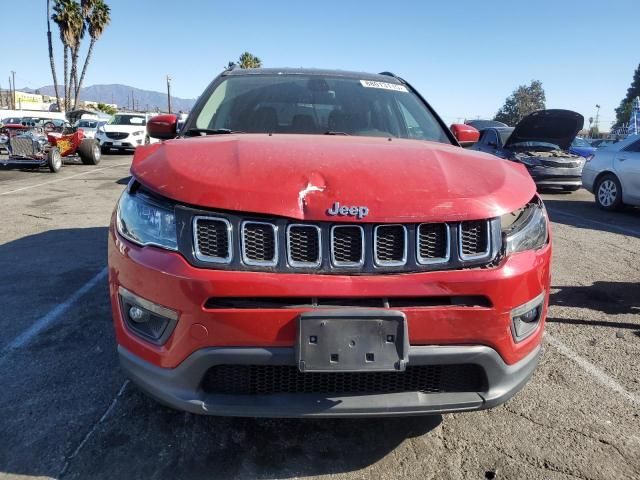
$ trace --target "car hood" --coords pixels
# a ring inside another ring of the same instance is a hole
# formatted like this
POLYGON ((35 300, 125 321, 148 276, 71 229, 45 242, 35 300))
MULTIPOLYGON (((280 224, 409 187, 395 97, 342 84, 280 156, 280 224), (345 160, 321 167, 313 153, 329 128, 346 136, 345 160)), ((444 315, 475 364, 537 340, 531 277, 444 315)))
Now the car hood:
POLYGON ((424 141, 365 137, 306 135, 239 134, 178 139, 139 148, 132 163, 132 174, 147 188, 171 199, 198 207, 256 213, 319 221, 354 222, 354 216, 328 216, 327 212, 337 201, 341 206, 366 207, 369 213, 364 222, 421 222, 486 218, 495 217, 515 210, 535 196, 535 185, 523 166, 482 153, 468 151, 456 146, 424 141))
POLYGON ((542 142, 551 143, 559 146, 563 150, 568 150, 572 142, 583 127, 584 123, 584 118, 581 114, 567 110, 552 109, 550 110, 541 110, 530 114, 519 122, 503 147, 508 148, 516 143, 523 142, 542 142))

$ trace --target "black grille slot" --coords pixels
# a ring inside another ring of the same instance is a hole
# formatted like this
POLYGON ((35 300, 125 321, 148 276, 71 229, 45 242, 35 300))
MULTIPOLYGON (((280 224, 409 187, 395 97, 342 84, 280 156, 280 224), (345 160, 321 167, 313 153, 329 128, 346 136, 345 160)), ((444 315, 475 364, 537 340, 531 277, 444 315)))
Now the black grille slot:
POLYGON ((107 137, 114 140, 120 140, 125 138, 130 134, 123 132, 105 132, 107 137))
POLYGON ((422 224, 418 226, 418 259, 419 263, 434 263, 438 261, 446 261, 448 258, 449 232, 447 224, 422 224))
POLYGON ((268 223, 256 222, 244 222, 242 229, 243 258, 244 262, 250 265, 274 265, 277 263, 276 234, 276 229, 274 225, 268 223))
POLYGON ((321 260, 320 249, 320 231, 316 226, 298 225, 291 225, 288 229, 288 237, 287 235, 289 262, 293 266, 315 266, 319 265, 321 260))
POLYGON ((227 262, 231 260, 230 243, 230 226, 225 220, 219 219, 196 218, 196 254, 202 261, 227 262))
POLYGON ((369 372, 301 373, 296 366, 280 365, 219 365, 209 369, 203 381, 203 388, 207 393, 226 394, 260 394, 264 395, 281 393, 294 394, 314 393, 319 394, 379 394, 403 392, 441 393, 456 392, 475 392, 484 390, 485 380, 484 373, 480 366, 472 364, 460 364, 456 365, 438 365, 408 366, 404 372, 369 372))
POLYGON ((340 266, 360 265, 364 259, 363 242, 364 236, 364 232, 362 228, 358 226, 335 226, 332 230, 332 255, 334 264, 340 266))
POLYGON ((376 227, 375 232, 375 260, 378 265, 403 265, 406 261, 406 230, 404 226, 400 225, 386 225, 376 227))
POLYGON ((488 238, 488 223, 485 221, 465 221, 460 224, 460 250, 463 258, 468 257, 481 256, 487 254, 489 249, 488 238))

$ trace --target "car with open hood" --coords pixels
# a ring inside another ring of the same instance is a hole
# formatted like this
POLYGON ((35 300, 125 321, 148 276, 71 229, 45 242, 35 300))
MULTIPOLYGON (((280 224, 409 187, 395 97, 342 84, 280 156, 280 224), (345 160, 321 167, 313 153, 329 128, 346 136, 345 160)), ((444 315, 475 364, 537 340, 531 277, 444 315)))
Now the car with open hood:
POLYGON ((489 153, 498 157, 525 165, 538 187, 543 188, 559 188, 569 191, 578 190, 581 186, 581 175, 585 160, 582 156, 570 152, 571 145, 584 123, 584 117, 578 113, 567 110, 551 109, 533 112, 522 120, 514 127, 502 127, 482 129, 479 141, 471 149, 489 153))
POLYGON ((460 144, 477 139, 478 131, 464 124, 448 127, 410 84, 395 75, 304 69, 227 69, 203 92, 180 131, 176 115, 163 115, 150 119, 147 133, 163 142, 137 148, 131 168, 132 179, 116 205, 109 232, 109 287, 121 368, 143 391, 174 408, 211 415, 291 417, 410 415, 486 409, 503 403, 526 385, 539 359, 550 286, 551 241, 547 213, 525 166, 461 148, 460 144))

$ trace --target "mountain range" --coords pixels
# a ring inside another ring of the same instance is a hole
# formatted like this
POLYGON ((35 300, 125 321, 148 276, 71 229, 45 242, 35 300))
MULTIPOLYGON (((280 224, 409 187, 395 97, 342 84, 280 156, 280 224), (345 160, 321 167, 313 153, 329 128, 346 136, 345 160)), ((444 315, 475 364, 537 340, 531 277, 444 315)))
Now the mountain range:
MULTIPOLYGON (((167 111, 167 93, 140 89, 134 87, 118 84, 111 84, 107 85, 94 85, 81 88, 80 99, 84 101, 91 101, 112 104, 117 104, 120 109, 133 108, 132 97, 136 110, 154 111, 158 109, 162 111, 167 111)), ((178 111, 189 112, 193 106, 196 99, 186 99, 171 96, 172 107, 172 111, 176 112, 178 111)), ((43 95, 54 96, 55 92, 53 85, 47 85, 36 90, 30 89, 23 89, 23 91, 34 93, 36 91, 43 95)))

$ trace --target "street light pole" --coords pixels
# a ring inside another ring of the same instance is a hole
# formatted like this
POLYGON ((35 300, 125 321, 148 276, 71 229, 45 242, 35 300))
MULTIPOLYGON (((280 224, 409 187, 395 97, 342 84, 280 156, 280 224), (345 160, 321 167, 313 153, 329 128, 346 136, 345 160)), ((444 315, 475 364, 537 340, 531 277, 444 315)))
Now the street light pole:
POLYGON ((171 78, 168 74, 166 77, 167 87, 167 95, 168 109, 168 113, 171 113, 171 101, 170 86, 171 78))
POLYGON ((12 107, 15 111, 16 107, 16 99, 15 80, 15 71, 11 71, 12 77, 13 92, 12 95, 12 107))
POLYGON ((595 127, 598 131, 599 133, 599 115, 600 105, 597 104, 595 105, 597 110, 596 113, 595 123, 595 127))

